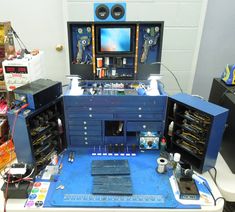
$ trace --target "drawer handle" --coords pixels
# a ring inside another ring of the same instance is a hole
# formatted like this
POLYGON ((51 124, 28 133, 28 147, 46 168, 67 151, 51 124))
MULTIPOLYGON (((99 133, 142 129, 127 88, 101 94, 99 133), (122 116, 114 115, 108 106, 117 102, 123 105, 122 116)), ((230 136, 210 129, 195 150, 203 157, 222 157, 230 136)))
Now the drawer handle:
POLYGON ((85 125, 84 129, 86 130, 87 128, 85 125))
POLYGON ((88 145, 88 142, 85 142, 86 145, 88 145))
POLYGON ((83 139, 87 141, 89 139, 86 137, 83 139))
POLYGON ((92 111, 92 108, 90 106, 89 111, 92 111))
POLYGON ((142 110, 141 106, 140 108, 139 106, 138 110, 142 110))
POLYGON ((87 135, 87 132, 84 132, 84 135, 87 135))
POLYGON ((89 114, 89 117, 92 118, 92 114, 89 114))
POLYGON ((143 116, 140 114, 137 116, 140 118, 143 116))
POLYGON ((83 122, 85 126, 87 123, 86 121, 83 122))
POLYGON ((146 129, 146 125, 143 125, 143 128, 146 129))

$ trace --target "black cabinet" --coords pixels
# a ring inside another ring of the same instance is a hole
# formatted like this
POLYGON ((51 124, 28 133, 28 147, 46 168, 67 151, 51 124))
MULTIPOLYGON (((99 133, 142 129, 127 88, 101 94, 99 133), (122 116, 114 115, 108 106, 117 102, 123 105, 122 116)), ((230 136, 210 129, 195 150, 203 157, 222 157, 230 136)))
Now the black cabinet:
POLYGON ((235 86, 227 86, 221 79, 217 78, 216 77, 213 81, 210 93, 209 100, 209 101, 222 106, 229 109, 229 113, 227 122, 227 126, 225 130, 221 147, 220 152, 228 165, 232 172, 235 173, 235 163, 234 158, 235 140, 235 86))

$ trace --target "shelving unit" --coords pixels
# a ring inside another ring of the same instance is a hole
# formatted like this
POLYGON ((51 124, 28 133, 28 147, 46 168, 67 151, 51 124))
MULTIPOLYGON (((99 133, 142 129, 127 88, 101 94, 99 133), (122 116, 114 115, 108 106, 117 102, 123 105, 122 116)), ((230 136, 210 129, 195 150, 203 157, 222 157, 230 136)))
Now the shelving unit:
POLYGON ((168 102, 166 120, 165 131, 168 142, 168 149, 171 151, 180 153, 183 161, 188 162, 192 165, 195 170, 201 173, 208 170, 213 167, 214 167, 218 152, 219 152, 220 145, 228 113, 228 110, 193 96, 185 94, 178 94, 168 98, 168 102), (171 133, 170 125, 173 121, 173 128, 171 133))
POLYGON ((22 162, 36 165, 38 172, 42 169, 51 161, 51 157, 55 154, 59 154, 66 146, 65 133, 64 110, 62 97, 57 99, 53 101, 39 109, 28 112, 22 111, 16 118, 14 111, 8 111, 8 117, 11 128, 15 123, 15 130, 13 138, 14 140, 16 153, 18 162, 22 162))

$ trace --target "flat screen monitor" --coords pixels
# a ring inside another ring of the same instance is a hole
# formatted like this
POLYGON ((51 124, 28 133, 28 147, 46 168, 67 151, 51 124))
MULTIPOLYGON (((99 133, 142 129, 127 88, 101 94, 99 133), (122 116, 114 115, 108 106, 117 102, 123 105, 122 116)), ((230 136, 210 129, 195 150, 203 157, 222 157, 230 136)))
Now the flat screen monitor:
POLYGON ((133 53, 134 42, 134 38, 133 27, 129 26, 107 26, 103 27, 98 27, 96 33, 97 31, 97 53, 106 54, 129 54, 133 53))
POLYGON ((130 52, 131 50, 131 29, 129 28, 101 28, 100 31, 100 48, 101 52, 130 52))

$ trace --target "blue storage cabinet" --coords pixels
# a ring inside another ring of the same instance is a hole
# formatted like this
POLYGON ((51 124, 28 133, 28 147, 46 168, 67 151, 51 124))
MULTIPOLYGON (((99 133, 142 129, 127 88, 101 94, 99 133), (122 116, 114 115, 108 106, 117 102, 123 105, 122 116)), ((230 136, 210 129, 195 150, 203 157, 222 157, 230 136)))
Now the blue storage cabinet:
POLYGON ((168 147, 171 151, 180 153, 183 161, 185 161, 192 165, 195 170, 201 173, 207 171, 215 166, 216 161, 218 153, 219 152, 223 134, 228 114, 228 110, 224 108, 201 99, 187 94, 177 94, 168 98, 165 130, 165 134, 167 138, 168 142, 168 147), (169 127, 172 122, 174 123, 172 133, 169 127))
POLYGON ((13 138, 15 149, 16 154, 18 162, 21 162, 29 164, 33 164, 37 166, 37 171, 39 171, 45 167, 51 160, 51 156, 55 153, 59 154, 63 150, 67 147, 66 140, 65 132, 64 111, 63 100, 60 96, 59 98, 36 110, 31 110, 26 113, 26 110, 21 111, 17 117, 16 116, 15 110, 10 110, 7 115, 11 131, 15 122, 15 128, 13 138), (60 119, 60 123, 59 124, 58 119, 60 119))
POLYGON ((138 143, 138 134, 142 131, 154 131, 162 135, 164 130, 165 116, 167 97, 166 95, 154 96, 149 96, 127 95, 123 96, 115 95, 83 95, 77 96, 71 95, 69 92, 64 95, 65 114, 67 133, 67 141, 69 146, 74 147, 89 147, 100 146, 110 144, 120 144, 129 145, 138 143), (121 131, 116 134, 113 128, 117 128, 121 127, 121 131))

